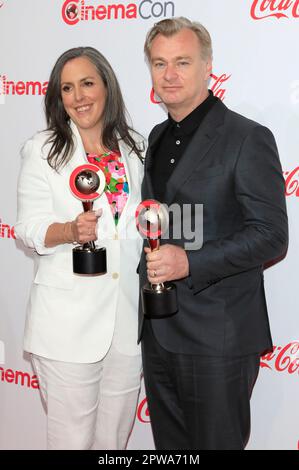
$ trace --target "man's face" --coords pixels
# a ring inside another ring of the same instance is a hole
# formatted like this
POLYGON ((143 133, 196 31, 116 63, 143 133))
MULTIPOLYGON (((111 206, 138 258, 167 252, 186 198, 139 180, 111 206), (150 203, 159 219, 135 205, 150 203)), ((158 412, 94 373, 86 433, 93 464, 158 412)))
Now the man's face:
POLYGON ((208 95, 207 84, 212 68, 211 59, 203 60, 201 54, 201 46, 195 33, 189 29, 183 29, 178 33, 170 37, 166 37, 161 34, 157 35, 152 43, 150 54, 150 62, 153 85, 155 92, 161 99, 167 107, 171 115, 177 120, 181 120, 203 102, 208 95))

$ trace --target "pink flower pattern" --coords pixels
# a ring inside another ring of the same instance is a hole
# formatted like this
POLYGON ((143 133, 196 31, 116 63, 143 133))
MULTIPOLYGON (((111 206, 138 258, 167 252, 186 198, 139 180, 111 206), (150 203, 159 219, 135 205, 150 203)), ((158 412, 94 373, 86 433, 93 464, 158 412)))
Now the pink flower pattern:
POLYGON ((106 179, 105 193, 111 208, 115 223, 117 225, 128 198, 129 192, 129 188, 124 165, 121 161, 121 154, 117 150, 112 152, 109 152, 99 155, 91 153, 87 154, 88 162, 96 165, 104 172, 106 179))

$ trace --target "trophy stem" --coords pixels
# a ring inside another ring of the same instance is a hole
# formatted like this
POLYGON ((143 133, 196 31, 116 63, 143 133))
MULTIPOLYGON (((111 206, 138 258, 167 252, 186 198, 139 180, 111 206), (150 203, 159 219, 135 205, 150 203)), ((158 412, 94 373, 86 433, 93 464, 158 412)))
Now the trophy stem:
MULTIPOLYGON (((93 207, 93 201, 82 201, 82 203, 84 211, 85 212, 91 211, 93 207)), ((83 245, 82 249, 87 251, 90 250, 94 251, 96 247, 95 248, 95 244, 93 241, 89 241, 89 242, 83 244, 83 245)))
POLYGON ((84 243, 82 249, 85 250, 90 250, 94 251, 96 248, 94 241, 91 241, 84 243))
POLYGON ((158 239, 152 239, 148 238, 147 240, 148 240, 149 245, 151 249, 151 251, 155 251, 159 249, 160 245, 160 240, 158 239))
POLYGON ((160 283, 156 284, 151 284, 152 289, 156 292, 158 293, 163 291, 165 288, 164 283, 160 283))
POLYGON ((87 212, 92 210, 93 206, 93 201, 82 201, 83 206, 84 210, 84 212, 87 212))
MULTIPOLYGON (((150 246, 152 252, 155 251, 159 250, 160 245, 160 241, 157 237, 157 239, 153 239, 149 238, 147 239, 150 246)), ((151 283, 151 286, 154 291, 158 293, 163 291, 164 287, 164 285, 163 283, 159 283, 157 284, 151 283)))

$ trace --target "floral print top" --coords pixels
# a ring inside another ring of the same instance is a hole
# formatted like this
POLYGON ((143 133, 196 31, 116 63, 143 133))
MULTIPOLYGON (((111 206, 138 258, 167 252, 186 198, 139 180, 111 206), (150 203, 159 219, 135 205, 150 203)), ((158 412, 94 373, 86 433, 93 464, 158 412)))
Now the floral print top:
POLYGON ((112 151, 99 155, 91 153, 87 154, 87 158, 89 163, 97 165, 104 173, 106 178, 106 182, 105 193, 111 208, 115 223, 117 225, 128 198, 129 192, 129 188, 125 170, 124 164, 121 160, 121 154, 117 151, 112 151))

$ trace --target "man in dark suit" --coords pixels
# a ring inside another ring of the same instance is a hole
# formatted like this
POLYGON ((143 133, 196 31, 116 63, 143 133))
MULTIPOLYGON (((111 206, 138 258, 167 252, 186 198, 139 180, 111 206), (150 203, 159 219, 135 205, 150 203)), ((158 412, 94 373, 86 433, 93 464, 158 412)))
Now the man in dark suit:
POLYGON ((203 205, 203 247, 192 248, 183 235, 180 239, 171 238, 172 228, 170 223, 170 240, 161 240, 160 250, 151 252, 147 247, 140 263, 141 286, 148 280, 153 284, 171 281, 175 282, 178 298, 178 311, 175 315, 160 319, 147 319, 140 311, 140 336, 142 342, 145 382, 154 439, 157 449, 244 449, 249 437, 250 427, 250 397, 258 374, 260 354, 272 346, 263 282, 263 264, 286 253, 288 238, 287 218, 284 193, 284 182, 274 137, 267 128, 230 110, 208 90, 208 82, 212 69, 212 51, 210 35, 203 26, 181 17, 158 22, 148 34, 144 49, 150 65, 154 90, 167 107, 169 114, 167 120, 151 131, 145 165, 145 176, 142 189, 144 199, 154 198, 168 205, 203 205))

